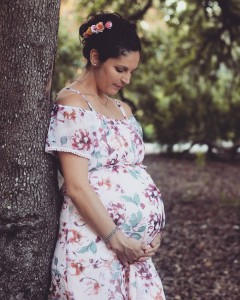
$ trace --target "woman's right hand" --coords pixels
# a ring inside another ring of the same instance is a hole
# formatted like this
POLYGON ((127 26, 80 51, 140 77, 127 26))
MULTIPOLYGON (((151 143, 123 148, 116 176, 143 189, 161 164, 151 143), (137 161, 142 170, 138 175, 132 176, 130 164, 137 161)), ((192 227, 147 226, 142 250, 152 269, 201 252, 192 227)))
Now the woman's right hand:
POLYGON ((151 257, 155 254, 151 252, 146 254, 146 250, 150 247, 143 242, 132 238, 130 238, 125 235, 119 230, 111 237, 111 238, 107 245, 115 252, 120 262, 126 267, 138 260, 141 257, 151 257))

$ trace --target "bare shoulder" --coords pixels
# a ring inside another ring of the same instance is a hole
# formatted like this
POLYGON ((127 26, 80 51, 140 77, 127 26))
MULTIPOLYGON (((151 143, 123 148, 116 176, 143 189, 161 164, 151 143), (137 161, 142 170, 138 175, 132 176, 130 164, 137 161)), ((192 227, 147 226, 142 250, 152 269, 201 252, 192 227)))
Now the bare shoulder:
POLYGON ((133 114, 131 109, 130 106, 126 103, 120 100, 118 100, 126 113, 129 118, 132 114, 133 114))
POLYGON ((81 107, 79 108, 89 109, 89 108, 86 101, 80 93, 79 94, 74 92, 74 91, 66 89, 62 89, 58 94, 56 98, 55 103, 58 104, 68 106, 81 107))

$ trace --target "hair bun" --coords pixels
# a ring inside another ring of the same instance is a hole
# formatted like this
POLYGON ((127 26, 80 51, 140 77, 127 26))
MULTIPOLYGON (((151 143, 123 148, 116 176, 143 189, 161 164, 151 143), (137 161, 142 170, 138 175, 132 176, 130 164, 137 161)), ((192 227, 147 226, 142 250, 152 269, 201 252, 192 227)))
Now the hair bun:
POLYGON ((117 13, 102 12, 95 14, 91 14, 85 22, 80 26, 79 30, 79 34, 82 38, 83 50, 83 54, 86 59, 90 64, 90 53, 92 49, 96 49, 98 52, 100 61, 103 62, 110 58, 118 57, 125 51, 141 51, 141 44, 138 36, 136 32, 136 26, 125 19, 117 13))

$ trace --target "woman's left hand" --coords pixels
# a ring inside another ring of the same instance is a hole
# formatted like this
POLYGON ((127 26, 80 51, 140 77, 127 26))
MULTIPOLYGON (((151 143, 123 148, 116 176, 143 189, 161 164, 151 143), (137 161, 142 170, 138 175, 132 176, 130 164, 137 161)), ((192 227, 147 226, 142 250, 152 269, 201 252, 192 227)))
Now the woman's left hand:
MULTIPOLYGON (((158 233, 157 235, 147 248, 145 251, 145 253, 152 253, 150 254, 155 255, 161 244, 162 234, 162 232, 158 233)), ((140 261, 138 262, 145 261, 150 258, 148 257, 143 256, 137 260, 140 261)))

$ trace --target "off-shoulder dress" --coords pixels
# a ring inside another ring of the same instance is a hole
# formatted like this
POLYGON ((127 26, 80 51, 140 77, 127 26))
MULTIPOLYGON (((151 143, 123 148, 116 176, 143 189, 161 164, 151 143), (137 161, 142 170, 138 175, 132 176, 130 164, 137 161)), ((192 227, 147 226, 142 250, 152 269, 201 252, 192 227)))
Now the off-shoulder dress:
MULTIPOLYGON (((138 240, 142 240, 149 244, 164 226, 165 221, 163 204, 160 192, 142 163, 144 158, 144 147, 141 127, 133 115, 128 118, 119 101, 115 100, 122 114, 122 119, 111 119, 95 111, 86 97, 82 95, 88 104, 89 109, 55 104, 52 111, 50 124, 46 144, 46 152, 56 155, 58 151, 69 152, 81 157, 88 159, 89 171, 88 175, 90 184, 106 208, 116 225, 128 236, 138 240)), ((86 223, 67 194, 63 183, 62 190, 64 198, 60 216, 59 233, 52 265, 52 279, 50 299, 55 300, 165 300, 161 281, 151 259, 144 262, 137 262, 126 268, 121 264, 113 251, 108 248, 104 242, 86 223)), ((75 93, 81 93, 75 89, 69 88, 75 93)))

